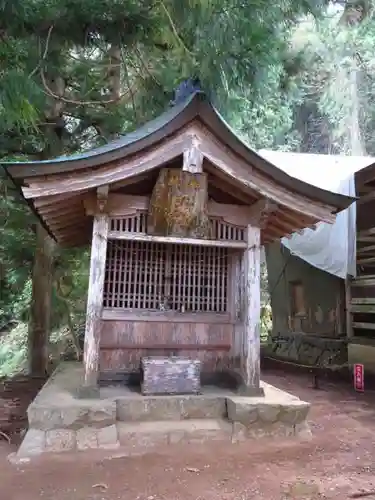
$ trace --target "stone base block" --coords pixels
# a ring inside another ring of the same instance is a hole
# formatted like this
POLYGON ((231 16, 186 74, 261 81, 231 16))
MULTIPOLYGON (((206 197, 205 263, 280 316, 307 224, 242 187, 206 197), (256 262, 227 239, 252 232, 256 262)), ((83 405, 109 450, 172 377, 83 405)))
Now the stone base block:
POLYGON ((45 403, 39 405, 38 401, 34 401, 28 408, 28 415, 29 427, 42 430, 67 429, 77 430, 83 427, 90 426, 100 428, 115 424, 116 420, 116 402, 105 400, 75 400, 67 404, 59 404, 52 399, 49 405, 45 403))
POLYGON ((263 401, 258 398, 248 398, 235 397, 231 398, 227 398, 228 419, 233 423, 233 432, 232 441, 235 442, 250 438, 257 438, 274 436, 279 437, 288 437, 295 436, 304 438, 312 435, 306 420, 310 404, 294 398, 290 399, 286 396, 284 400, 278 398, 268 401, 264 397, 263 401))
POLYGON ((29 429, 26 434, 16 455, 17 460, 24 458, 36 456, 46 452, 57 453, 71 451, 80 451, 92 449, 115 449, 120 446, 116 424, 102 428, 88 427, 83 427, 77 431, 70 429, 56 429, 44 431, 37 429, 29 429))
POLYGON ((278 422, 291 426, 305 421, 311 404, 298 400, 292 400, 283 402, 279 401, 261 402, 256 398, 248 398, 234 397, 232 398, 227 398, 227 405, 228 417, 230 421, 242 423, 245 427, 249 427, 256 422, 260 422, 267 424, 278 422))
POLYGON ((46 431, 46 438, 45 451, 50 452, 72 451, 76 449, 76 435, 75 431, 68 429, 55 429, 46 431))
POLYGON ((37 429, 29 429, 26 433, 17 453, 17 458, 21 458, 19 459, 30 457, 37 456, 45 452, 46 446, 46 437, 45 432, 37 429))
POLYGON ((130 454, 135 454, 144 453, 152 450, 158 447, 173 444, 196 444, 214 440, 225 441, 230 443, 232 432, 232 427, 230 423, 224 421, 212 419, 194 419, 186 421, 179 421, 171 422, 163 421, 145 422, 133 424, 123 423, 118 425, 119 435, 122 450, 130 454))
POLYGON ((117 420, 121 422, 140 422, 170 420, 168 421, 191 419, 216 419, 225 418, 227 413, 225 397, 186 396, 153 397, 147 396, 142 398, 119 398, 117 401, 117 420))

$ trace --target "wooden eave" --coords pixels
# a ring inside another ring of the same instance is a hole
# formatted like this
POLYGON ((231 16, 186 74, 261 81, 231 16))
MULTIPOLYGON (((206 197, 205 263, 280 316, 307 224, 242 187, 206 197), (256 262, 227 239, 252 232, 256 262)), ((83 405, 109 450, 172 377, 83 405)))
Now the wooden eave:
POLYGON ((136 132, 103 147, 81 155, 44 162, 3 164, 8 174, 20 188, 24 197, 36 212, 56 240, 63 246, 71 246, 90 242, 91 219, 86 216, 83 202, 86 196, 100 186, 108 184, 111 192, 139 184, 154 176, 157 170, 180 157, 193 144, 199 148, 205 159, 203 169, 209 174, 209 185, 222 192, 230 191, 240 204, 251 205, 264 199, 273 204, 273 209, 262 222, 263 243, 270 241, 311 226, 320 221, 334 222, 336 212, 348 207, 354 199, 322 190, 291 177, 267 161, 240 141, 202 94, 195 94, 184 105, 174 108, 136 132))

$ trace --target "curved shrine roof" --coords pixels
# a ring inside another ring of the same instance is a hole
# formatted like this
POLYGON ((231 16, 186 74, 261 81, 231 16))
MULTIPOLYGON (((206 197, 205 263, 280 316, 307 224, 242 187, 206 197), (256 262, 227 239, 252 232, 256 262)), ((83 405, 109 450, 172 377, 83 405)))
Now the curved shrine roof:
MULTIPOLYGON (((8 175, 21 190, 24 196, 53 236, 59 241, 59 230, 53 228, 50 214, 53 210, 48 205, 56 210, 59 205, 63 211, 69 209, 72 221, 79 220, 73 216, 73 203, 82 208, 82 194, 103 184, 109 184, 110 189, 119 183, 119 180, 142 179, 147 175, 154 178, 155 169, 169 163, 183 153, 184 144, 181 138, 185 133, 185 138, 196 130, 200 140, 208 143, 202 150, 204 157, 208 159, 210 175, 215 185, 217 173, 221 183, 230 182, 221 192, 230 191, 237 187, 246 191, 249 201, 244 200, 241 204, 251 204, 262 198, 280 202, 275 193, 284 193, 286 202, 281 201, 281 207, 293 212, 293 198, 299 198, 299 208, 296 213, 302 218, 292 229, 300 229, 321 220, 320 215, 303 217, 302 208, 304 198, 307 206, 311 205, 320 208, 313 213, 319 214, 323 213, 333 214, 348 207, 355 199, 316 187, 290 176, 245 144, 228 125, 203 92, 196 92, 183 102, 172 107, 158 117, 138 129, 103 146, 81 153, 43 161, 2 163, 8 175), (161 152, 165 145, 174 141, 174 149, 170 146, 169 157, 162 156, 161 152), (144 155, 142 167, 136 160, 144 155), (226 169, 226 162, 232 166, 226 169), (116 176, 111 176, 111 172, 116 172, 116 176)), ((289 231, 280 227, 278 231, 273 231, 273 238, 284 236, 289 231)), ((80 221, 83 225, 82 213, 80 221)))

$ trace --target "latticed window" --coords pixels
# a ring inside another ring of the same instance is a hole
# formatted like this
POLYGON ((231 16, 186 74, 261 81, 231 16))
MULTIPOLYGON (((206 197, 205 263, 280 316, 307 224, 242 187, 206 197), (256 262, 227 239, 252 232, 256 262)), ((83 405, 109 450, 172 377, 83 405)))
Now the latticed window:
POLYGON ((230 256, 229 249, 220 247, 209 247, 134 241, 108 240, 104 297, 104 307, 132 310, 142 310, 157 311, 170 310, 182 312, 227 312, 228 306, 228 283, 230 256))

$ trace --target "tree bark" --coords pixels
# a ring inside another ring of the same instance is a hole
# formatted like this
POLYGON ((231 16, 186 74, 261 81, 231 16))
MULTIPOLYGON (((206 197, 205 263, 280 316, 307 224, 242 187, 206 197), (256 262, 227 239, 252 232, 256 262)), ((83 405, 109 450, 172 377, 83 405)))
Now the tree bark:
POLYGON ((36 247, 34 261, 32 280, 32 301, 31 306, 28 338, 29 342, 29 371, 32 376, 45 376, 48 366, 48 349, 50 330, 51 306, 51 298, 53 274, 53 258, 54 242, 42 226, 38 224, 36 230, 36 247))

